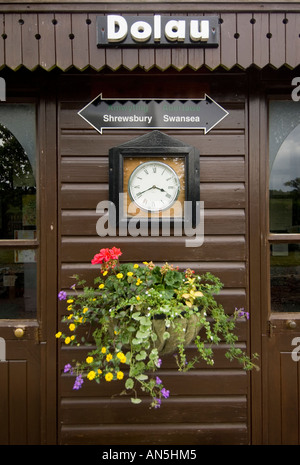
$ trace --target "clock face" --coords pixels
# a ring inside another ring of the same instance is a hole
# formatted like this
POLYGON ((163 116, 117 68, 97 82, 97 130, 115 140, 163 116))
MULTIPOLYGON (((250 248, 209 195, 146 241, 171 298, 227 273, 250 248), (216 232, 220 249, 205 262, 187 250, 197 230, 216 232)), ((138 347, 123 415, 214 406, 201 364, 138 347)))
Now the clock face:
POLYGON ((175 171, 168 164, 154 160, 152 161, 144 162, 136 167, 129 178, 128 185, 128 190, 131 200, 141 209, 145 211, 158 212, 170 208, 178 197, 180 189, 180 181, 175 171))

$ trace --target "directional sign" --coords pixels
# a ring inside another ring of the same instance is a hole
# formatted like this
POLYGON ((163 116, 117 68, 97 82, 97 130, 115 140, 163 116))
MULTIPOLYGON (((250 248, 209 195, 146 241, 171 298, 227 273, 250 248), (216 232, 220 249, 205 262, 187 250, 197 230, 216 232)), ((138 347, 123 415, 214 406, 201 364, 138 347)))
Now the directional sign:
POLYGON ((101 94, 77 113, 98 131, 102 134, 103 129, 192 129, 196 130, 203 129, 205 134, 207 133, 229 114, 228 112, 207 95, 202 99, 177 100, 159 99, 103 99, 101 94))

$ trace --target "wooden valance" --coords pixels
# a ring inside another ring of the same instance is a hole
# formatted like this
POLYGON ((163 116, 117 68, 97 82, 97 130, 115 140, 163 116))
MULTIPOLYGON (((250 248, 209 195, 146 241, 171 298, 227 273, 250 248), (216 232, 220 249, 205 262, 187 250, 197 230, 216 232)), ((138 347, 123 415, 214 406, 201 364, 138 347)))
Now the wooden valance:
MULTIPOLYGON (((197 70, 203 67, 213 70, 221 66, 228 71, 236 66, 245 70, 254 64, 258 69, 269 65, 277 69, 284 65, 293 68, 300 64, 300 12, 246 12, 242 11, 218 13, 220 24, 220 46, 214 49, 204 49, 195 47, 185 48, 135 48, 131 49, 113 48, 96 48, 96 20, 97 12, 62 12, 52 13, 38 11, 34 13, 25 13, 9 12, 0 14, 0 68, 7 67, 15 71, 22 66, 30 70, 40 67, 45 70, 50 70, 56 67, 64 71, 74 67, 80 71, 90 67, 98 71, 106 67, 114 71, 121 67, 131 70, 139 67, 147 71, 154 67, 161 70, 172 68, 179 70, 186 68, 197 70)), ((192 16, 191 12, 186 16, 192 16)))

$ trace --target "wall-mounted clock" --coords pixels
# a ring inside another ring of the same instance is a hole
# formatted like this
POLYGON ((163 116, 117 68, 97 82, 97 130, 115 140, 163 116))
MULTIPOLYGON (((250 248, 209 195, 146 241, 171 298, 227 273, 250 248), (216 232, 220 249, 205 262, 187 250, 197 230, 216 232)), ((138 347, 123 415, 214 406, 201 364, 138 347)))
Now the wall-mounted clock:
POLYGON ((196 149, 159 131, 152 131, 151 133, 110 149, 109 156, 109 184, 110 200, 117 209, 117 219, 121 222, 127 222, 132 218, 138 218, 144 222, 157 221, 161 222, 168 221, 172 223, 184 221, 190 225, 195 226, 196 213, 195 211, 196 201, 200 201, 199 154, 196 149), (187 209, 187 202, 191 202, 193 209, 187 209))

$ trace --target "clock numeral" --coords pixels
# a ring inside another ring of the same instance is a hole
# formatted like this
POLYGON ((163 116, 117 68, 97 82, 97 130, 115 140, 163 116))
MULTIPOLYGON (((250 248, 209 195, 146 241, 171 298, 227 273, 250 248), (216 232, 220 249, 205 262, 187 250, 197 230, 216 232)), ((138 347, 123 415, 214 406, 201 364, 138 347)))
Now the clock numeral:
POLYGON ((147 199, 144 199, 143 201, 143 205, 144 203, 146 206, 147 202, 147 199))
POLYGON ((167 198, 171 198, 171 196, 168 192, 166 195, 167 198))
POLYGON ((168 186, 168 189, 174 189, 174 186, 168 186))
POLYGON ((136 189, 137 188, 140 188, 140 185, 132 186, 136 189))
POLYGON ((153 172, 156 173, 156 166, 154 164, 153 168, 153 172))
POLYGON ((149 174, 147 170, 145 168, 144 171, 147 175, 149 174))
POLYGON ((138 176, 137 175, 137 179, 143 180, 142 179, 142 178, 138 176))

